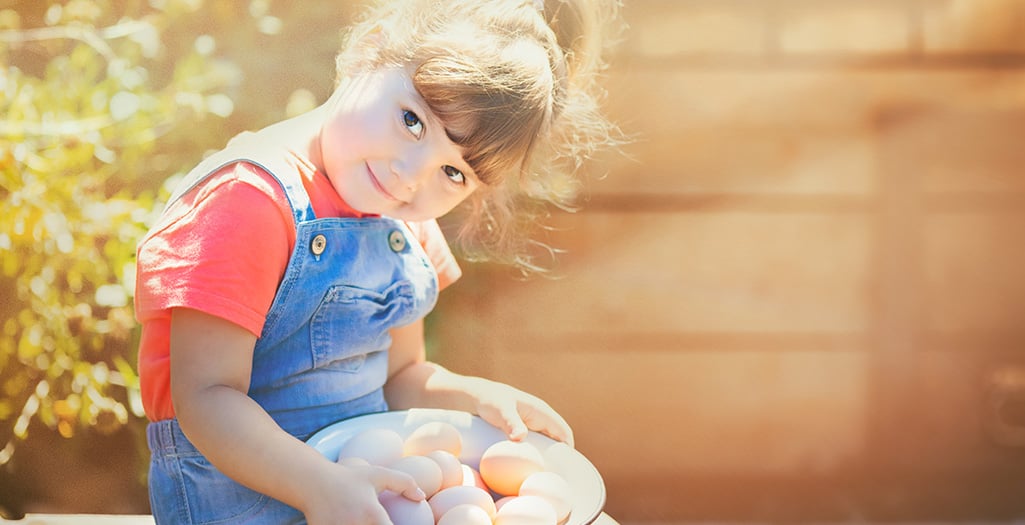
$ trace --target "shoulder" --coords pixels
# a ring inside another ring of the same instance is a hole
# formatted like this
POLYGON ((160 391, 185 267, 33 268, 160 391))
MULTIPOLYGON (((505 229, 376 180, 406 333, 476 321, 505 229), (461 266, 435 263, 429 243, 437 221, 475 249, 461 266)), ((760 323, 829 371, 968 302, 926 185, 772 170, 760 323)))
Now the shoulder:
POLYGON ((209 214, 218 215, 229 213, 251 214, 255 212, 265 213, 276 209, 276 215, 283 215, 292 220, 288 200, 282 187, 272 175, 262 168, 248 162, 240 160, 223 166, 190 188, 176 200, 168 204, 161 221, 164 225, 178 222, 198 214, 209 214))
POLYGON ((287 247, 294 243, 295 223, 287 197, 272 175, 257 166, 242 161, 225 165, 204 179, 168 205, 156 223, 140 244, 140 252, 153 248, 154 244, 171 248, 176 245, 190 247, 224 243, 226 239, 257 236, 268 243, 272 237, 280 238, 287 247))
POLYGON ((260 166, 245 160, 238 160, 222 167, 207 177, 183 196, 183 200, 197 201, 212 197, 223 198, 241 198, 262 196, 273 202, 279 201, 287 205, 287 201, 284 190, 272 174, 260 166))

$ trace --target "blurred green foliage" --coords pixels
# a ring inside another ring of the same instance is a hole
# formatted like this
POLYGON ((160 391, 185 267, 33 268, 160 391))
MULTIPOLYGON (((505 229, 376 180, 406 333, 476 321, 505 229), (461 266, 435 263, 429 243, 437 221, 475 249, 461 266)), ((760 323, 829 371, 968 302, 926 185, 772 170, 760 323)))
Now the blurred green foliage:
POLYGON ((17 447, 35 421, 69 439, 88 431, 110 432, 128 425, 144 425, 135 364, 138 332, 132 309, 135 248, 168 195, 167 181, 193 167, 206 151, 218 148, 240 130, 257 128, 311 107, 330 93, 339 32, 351 15, 351 2, 274 3, 269 0, 0 0, 0 466, 17 457, 17 447))

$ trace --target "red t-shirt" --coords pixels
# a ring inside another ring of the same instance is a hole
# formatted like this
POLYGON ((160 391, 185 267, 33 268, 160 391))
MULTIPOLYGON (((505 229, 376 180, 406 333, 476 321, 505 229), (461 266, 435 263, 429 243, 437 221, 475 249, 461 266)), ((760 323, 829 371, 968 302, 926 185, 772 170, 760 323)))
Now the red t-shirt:
MULTIPOLYGON (((260 168, 247 163, 238 163, 223 168, 170 206, 153 229, 141 242, 138 250, 135 307, 137 319, 142 325, 139 359, 142 402, 148 419, 157 421, 174 417, 170 387, 170 320, 172 307, 188 307, 229 320, 259 336, 295 243, 296 232, 292 212, 283 189, 270 175, 260 168)), ((300 157, 291 154, 288 160, 299 171, 317 217, 362 217, 340 198, 325 176, 300 157)), ((423 246, 439 275, 439 287, 443 288, 458 278, 461 272, 436 221, 407 224, 423 246)))

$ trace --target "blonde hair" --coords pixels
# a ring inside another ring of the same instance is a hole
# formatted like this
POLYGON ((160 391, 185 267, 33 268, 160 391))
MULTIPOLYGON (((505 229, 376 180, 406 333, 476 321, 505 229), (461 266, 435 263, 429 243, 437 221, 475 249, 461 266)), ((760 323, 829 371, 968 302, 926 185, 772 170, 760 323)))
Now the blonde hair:
POLYGON ((380 0, 348 32, 336 65, 339 82, 351 73, 382 67, 409 67, 415 89, 445 125, 453 141, 465 148, 467 161, 486 186, 468 199, 456 244, 470 260, 487 260, 510 263, 524 270, 540 270, 530 253, 531 234, 550 204, 569 210, 579 188, 577 174, 584 162, 600 149, 619 144, 619 131, 599 110, 603 93, 597 82, 604 65, 603 53, 618 35, 618 0, 544 0, 542 11, 535 0, 380 0))

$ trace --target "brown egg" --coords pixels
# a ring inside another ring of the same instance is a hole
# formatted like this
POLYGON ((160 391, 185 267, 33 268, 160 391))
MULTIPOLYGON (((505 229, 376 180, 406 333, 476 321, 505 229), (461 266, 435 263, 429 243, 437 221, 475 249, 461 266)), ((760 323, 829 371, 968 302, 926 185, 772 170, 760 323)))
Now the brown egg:
POLYGON ((544 470, 545 466, 543 457, 536 447, 528 443, 503 440, 493 444, 486 449, 481 457, 479 471, 485 483, 490 489, 499 494, 505 496, 518 494, 521 483, 531 474, 544 470))
POLYGON ((557 525, 558 522, 555 511, 545 499, 537 496, 519 496, 510 500, 503 505, 501 510, 497 512, 494 521, 494 525, 557 525))
POLYGON ((425 456, 408 456, 400 459, 393 463, 390 468, 406 473, 413 477, 419 487, 425 494, 429 498, 441 489, 443 477, 441 468, 437 462, 425 456))
POLYGON ((442 480, 441 489, 459 485, 463 482, 463 474, 460 461, 457 457, 446 451, 441 450, 437 450, 427 454, 426 457, 430 458, 438 464, 442 472, 442 480))
POLYGON ((458 429, 450 423, 436 421, 423 424, 418 427, 405 439, 403 451, 404 455, 425 455, 436 450, 444 450, 458 457, 462 451, 462 437, 458 429))
POLYGON ((497 511, 491 495, 486 490, 471 486, 459 485, 443 489, 429 499, 429 504, 437 521, 447 512, 458 505, 467 504, 475 505, 486 511, 489 518, 493 518, 497 511))

